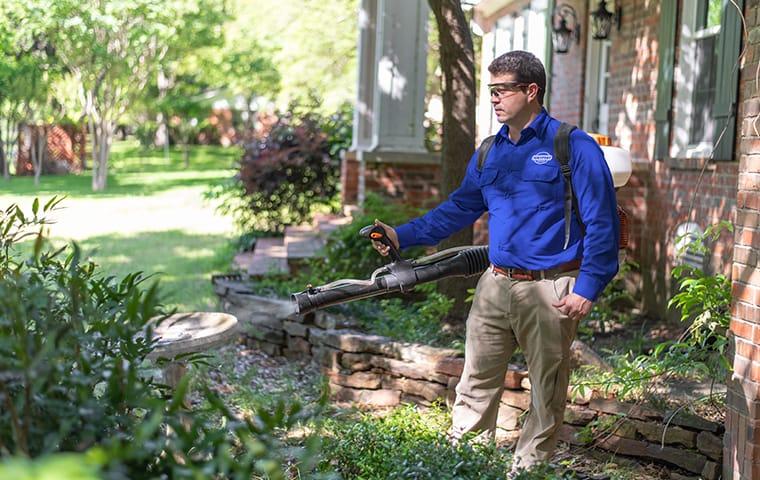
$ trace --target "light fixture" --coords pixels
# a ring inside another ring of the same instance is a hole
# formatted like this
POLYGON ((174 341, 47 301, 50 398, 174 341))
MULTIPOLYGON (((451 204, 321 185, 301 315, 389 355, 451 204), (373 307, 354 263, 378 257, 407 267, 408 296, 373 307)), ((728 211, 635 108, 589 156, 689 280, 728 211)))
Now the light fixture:
POLYGON ((607 10, 607 0, 599 0, 597 9, 591 12, 591 29, 593 38, 599 40, 603 40, 608 38, 610 33, 613 22, 615 22, 619 32, 621 25, 622 7, 617 8, 614 13, 607 10))
POLYGON ((552 35, 555 53, 567 53, 572 37, 578 44, 580 41, 580 32, 581 28, 575 11, 570 5, 564 4, 558 4, 554 9, 553 13, 552 30, 552 35))

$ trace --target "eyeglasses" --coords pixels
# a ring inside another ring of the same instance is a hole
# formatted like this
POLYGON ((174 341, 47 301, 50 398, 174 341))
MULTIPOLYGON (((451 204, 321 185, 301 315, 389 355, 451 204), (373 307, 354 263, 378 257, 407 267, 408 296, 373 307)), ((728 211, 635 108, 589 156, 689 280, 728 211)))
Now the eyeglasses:
POLYGON ((488 84, 490 95, 492 98, 497 96, 500 100, 505 97, 507 93, 516 92, 530 85, 529 83, 513 82, 501 82, 503 83, 488 84))

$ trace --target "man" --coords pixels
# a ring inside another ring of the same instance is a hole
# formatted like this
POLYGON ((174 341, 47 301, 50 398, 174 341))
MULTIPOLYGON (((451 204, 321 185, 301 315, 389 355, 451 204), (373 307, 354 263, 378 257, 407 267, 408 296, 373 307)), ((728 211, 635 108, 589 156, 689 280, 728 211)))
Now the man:
MULTIPOLYGON (((486 210, 489 214, 489 254, 492 265, 479 280, 467 322, 464 369, 453 409, 452 437, 457 438, 468 432, 482 432, 493 437, 507 364, 517 345, 524 351, 532 388, 530 411, 516 447, 513 472, 551 459, 564 414, 569 377, 569 350, 579 322, 589 313, 595 300, 618 270, 619 225, 613 182, 601 149, 587 133, 575 129, 570 136, 572 184, 579 210, 572 212, 569 241, 565 229, 565 184, 554 151, 554 138, 560 125, 542 106, 546 82, 544 66, 529 52, 513 51, 496 58, 489 67, 491 100, 497 120, 503 124, 482 167, 478 168, 477 152, 470 160, 462 184, 447 200, 423 216, 394 229, 378 221, 396 246, 433 245, 478 219, 486 210)), ((382 255, 388 255, 388 247, 376 242, 374 246, 382 255)))

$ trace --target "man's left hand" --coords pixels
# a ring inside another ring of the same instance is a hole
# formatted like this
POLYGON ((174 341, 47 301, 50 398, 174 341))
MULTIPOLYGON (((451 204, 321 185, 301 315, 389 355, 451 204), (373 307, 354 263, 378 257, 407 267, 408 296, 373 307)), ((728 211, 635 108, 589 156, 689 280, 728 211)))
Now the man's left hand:
POLYGON ((580 321, 589 314, 593 306, 593 302, 580 295, 574 293, 570 293, 558 301, 553 304, 559 311, 573 320, 580 321))

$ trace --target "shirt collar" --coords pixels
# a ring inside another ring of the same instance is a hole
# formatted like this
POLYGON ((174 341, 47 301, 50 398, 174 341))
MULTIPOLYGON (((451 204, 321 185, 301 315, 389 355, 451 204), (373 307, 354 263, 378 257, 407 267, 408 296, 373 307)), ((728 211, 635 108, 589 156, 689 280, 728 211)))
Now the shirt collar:
MULTIPOLYGON (((534 136, 543 139, 547 127, 549 122, 550 118, 546 109, 542 107, 541 111, 539 113, 530 124, 521 131, 521 138, 529 132, 532 132, 534 136)), ((505 122, 499 131, 499 135, 505 139, 508 139, 509 128, 505 122)))

